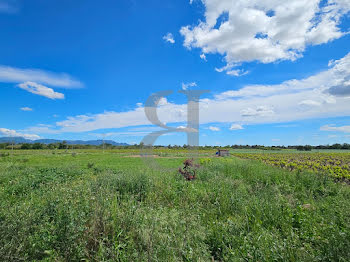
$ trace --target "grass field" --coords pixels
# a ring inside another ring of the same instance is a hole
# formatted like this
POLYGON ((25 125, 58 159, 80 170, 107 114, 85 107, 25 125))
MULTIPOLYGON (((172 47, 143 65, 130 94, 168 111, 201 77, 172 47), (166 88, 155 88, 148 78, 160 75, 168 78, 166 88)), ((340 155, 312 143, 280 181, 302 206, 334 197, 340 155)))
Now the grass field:
POLYGON ((240 261, 350 261, 350 186, 346 183, 335 183, 333 178, 326 173, 308 170, 294 171, 267 165, 260 161, 235 157, 221 158, 210 157, 216 152, 203 151, 200 156, 205 159, 194 181, 186 181, 177 171, 187 156, 186 151, 158 150, 156 160, 164 169, 152 169, 138 156, 138 150, 110 150, 103 153, 99 150, 78 150, 73 154, 69 151, 26 151, 20 150, 15 152, 1 151, 0 163, 0 260, 5 261, 240 261))

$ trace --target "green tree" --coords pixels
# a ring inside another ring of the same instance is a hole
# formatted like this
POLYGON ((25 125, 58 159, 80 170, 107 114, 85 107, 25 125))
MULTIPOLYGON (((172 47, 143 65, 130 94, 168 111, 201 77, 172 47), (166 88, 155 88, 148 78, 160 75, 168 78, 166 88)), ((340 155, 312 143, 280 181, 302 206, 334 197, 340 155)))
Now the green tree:
POLYGON ((28 143, 25 143, 21 145, 20 149, 26 150, 31 149, 32 149, 32 145, 28 143))
POLYGON ((43 149, 43 144, 39 143, 35 143, 32 145, 32 149, 43 149))

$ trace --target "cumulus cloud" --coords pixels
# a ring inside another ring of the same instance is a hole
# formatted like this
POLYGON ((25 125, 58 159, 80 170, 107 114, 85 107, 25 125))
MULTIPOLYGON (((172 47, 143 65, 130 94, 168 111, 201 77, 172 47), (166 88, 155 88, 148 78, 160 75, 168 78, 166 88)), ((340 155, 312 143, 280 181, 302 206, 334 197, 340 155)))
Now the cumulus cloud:
POLYGON ((33 109, 29 107, 23 107, 21 108, 20 109, 20 110, 25 111, 33 111, 33 109))
POLYGON ((22 83, 18 85, 18 87, 31 93, 46 97, 52 99, 64 99, 64 94, 56 92, 51 88, 38 84, 34 82, 28 82, 22 83))
POLYGON ((316 0, 292 0, 288 1, 272 0, 254 0, 250 1, 242 0, 202 0, 205 7, 205 19, 194 26, 183 26, 179 32, 184 36, 184 46, 188 48, 200 48, 203 54, 219 54, 224 56, 228 66, 222 71, 234 72, 233 68, 244 62, 258 61, 264 63, 269 63, 281 60, 295 60, 301 57, 307 46, 323 44, 343 36, 347 32, 342 32, 340 28, 341 18, 350 11, 349 0, 330 0, 326 1, 316 0))
POLYGON ((340 85, 329 88, 329 89, 326 91, 332 95, 337 96, 349 97, 350 95, 350 81, 347 81, 347 80, 340 84, 340 85))
POLYGON ((175 41, 172 33, 168 33, 164 36, 163 37, 163 38, 165 41, 170 43, 173 44, 175 43, 175 41))
POLYGON ((238 124, 232 124, 230 128, 230 130, 243 130, 244 129, 242 125, 238 124))
MULTIPOLYGON (((73 117, 69 117, 65 120, 56 123, 56 125, 60 130, 62 132, 82 132, 96 130, 103 128, 101 127, 112 128, 118 128, 136 126, 149 125, 150 123, 146 116, 145 117, 144 107, 137 107, 133 110, 122 112, 106 112, 98 114, 88 115, 80 115, 73 117)), ((186 121, 187 111, 186 105, 178 105, 168 102, 166 98, 162 98, 159 102, 158 107, 158 115, 161 122, 166 123, 177 123, 186 121)))
POLYGON ((36 69, 23 69, 6 66, 0 65, 0 82, 11 83, 30 82, 34 82, 47 85, 65 88, 76 88, 83 87, 83 85, 80 81, 76 80, 67 74, 63 73, 55 73, 47 71, 36 69))
POLYGON ((209 126, 208 129, 212 131, 216 132, 220 131, 220 128, 212 126, 209 126))
MULTIPOLYGON (((211 98, 200 99, 199 103, 200 117, 200 124, 221 123, 239 123, 243 125, 249 124, 270 123, 281 123, 307 119, 348 116, 350 108, 350 100, 347 96, 333 95, 328 91, 333 87, 338 86, 349 80, 350 74, 350 53, 344 57, 331 63, 328 69, 306 78, 302 79, 293 79, 274 85, 249 85, 237 90, 229 90, 222 93, 218 94, 211 98)), ((80 132, 89 131, 107 128, 119 128, 133 126, 149 125, 150 124, 145 115, 143 106, 139 106, 132 110, 124 112, 106 112, 97 114, 76 116, 70 117, 65 120, 56 123, 56 128, 61 132, 80 132)), ((173 123, 183 123, 187 121, 187 105, 169 102, 164 98, 158 106, 157 110, 159 118, 162 122, 173 123)))
MULTIPOLYGON (((294 93, 295 94, 308 91, 314 93, 312 100, 317 102, 312 104, 321 103, 321 104, 330 103, 334 103, 335 99, 334 95, 341 97, 347 96, 347 91, 342 90, 342 92, 339 91, 339 87, 348 90, 350 74, 350 53, 344 57, 329 64, 330 68, 307 78, 299 80, 295 79, 285 81, 280 84, 274 85, 248 85, 238 90, 230 90, 216 95, 216 99, 226 99, 233 98, 238 99, 242 98, 265 97, 270 97, 277 94, 281 95, 285 95, 294 93)), ((308 99, 301 99, 298 104, 306 101, 308 99)), ((313 102, 308 101, 309 104, 313 102)))
POLYGON ((350 126, 339 126, 339 127, 332 125, 325 125, 320 128, 321 131, 334 131, 339 132, 350 133, 350 126))
POLYGON ((8 129, 4 128, 0 128, 0 135, 8 137, 21 137, 32 140, 40 139, 40 136, 33 134, 27 134, 19 133, 15 130, 8 129))
POLYGON ((189 83, 182 83, 182 90, 186 90, 190 87, 196 87, 197 86, 196 82, 193 82, 189 83))

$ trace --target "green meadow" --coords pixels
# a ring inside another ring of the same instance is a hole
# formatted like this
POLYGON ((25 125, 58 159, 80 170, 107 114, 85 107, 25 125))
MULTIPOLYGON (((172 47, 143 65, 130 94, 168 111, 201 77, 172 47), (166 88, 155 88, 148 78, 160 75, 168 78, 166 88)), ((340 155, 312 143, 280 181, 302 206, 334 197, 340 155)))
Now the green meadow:
POLYGON ((215 151, 200 151, 201 166, 194 181, 186 181, 177 170, 188 156, 185 150, 155 150, 155 156, 160 168, 154 169, 138 156, 138 150, 121 150, 69 150, 28 150, 0 151, 0 261, 350 261, 350 186, 345 182, 336 182, 327 174, 308 171, 289 171, 253 160, 234 157, 220 158, 214 157, 215 151))

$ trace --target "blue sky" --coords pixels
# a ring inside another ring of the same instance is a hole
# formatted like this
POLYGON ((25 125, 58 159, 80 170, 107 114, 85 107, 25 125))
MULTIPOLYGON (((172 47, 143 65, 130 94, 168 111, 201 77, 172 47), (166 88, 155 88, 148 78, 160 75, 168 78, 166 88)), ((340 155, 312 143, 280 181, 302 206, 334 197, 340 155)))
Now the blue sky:
MULTIPOLYGON (((85 1, 49 0, 0 0, 0 88, 2 104, 0 118, 0 136, 23 136, 29 138, 83 139, 87 140, 105 137, 120 142, 139 143, 145 135, 159 129, 149 122, 144 113, 144 103, 151 94, 164 90, 173 90, 174 94, 162 100, 158 108, 160 119, 172 127, 186 126, 186 97, 176 92, 182 89, 194 90, 199 89, 211 91, 200 98, 200 144, 216 145, 237 144, 289 145, 298 144, 321 144, 350 142, 350 25, 350 2, 346 0, 293 0, 289 1, 275 0, 244 1, 240 0, 153 0, 85 1)), ((186 135, 177 133, 163 136, 156 142, 162 144, 186 144, 186 135)))

